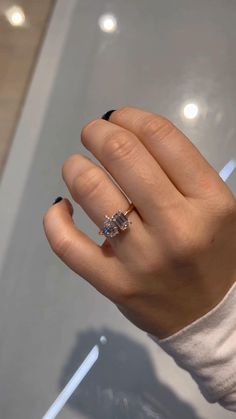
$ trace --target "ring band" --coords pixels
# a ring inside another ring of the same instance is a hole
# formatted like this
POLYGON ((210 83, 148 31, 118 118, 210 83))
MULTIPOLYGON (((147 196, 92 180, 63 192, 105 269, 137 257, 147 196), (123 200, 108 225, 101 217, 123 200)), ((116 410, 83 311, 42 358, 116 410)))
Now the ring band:
POLYGON ((104 228, 99 231, 99 235, 103 235, 107 237, 113 237, 120 233, 120 231, 123 231, 127 229, 132 222, 128 220, 127 216, 134 208, 133 202, 132 204, 131 202, 128 209, 124 213, 120 210, 119 210, 109 218, 106 214, 105 216, 106 220, 104 222, 103 227, 104 228))

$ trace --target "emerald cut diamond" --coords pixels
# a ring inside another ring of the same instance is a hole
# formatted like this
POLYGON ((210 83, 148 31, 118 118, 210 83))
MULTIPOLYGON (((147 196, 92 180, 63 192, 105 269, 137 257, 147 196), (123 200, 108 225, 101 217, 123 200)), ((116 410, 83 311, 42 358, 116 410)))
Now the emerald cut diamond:
POLYGON ((126 230, 128 228, 129 224, 128 218, 120 211, 117 212, 117 213, 112 216, 112 219, 116 224, 120 230, 126 230))

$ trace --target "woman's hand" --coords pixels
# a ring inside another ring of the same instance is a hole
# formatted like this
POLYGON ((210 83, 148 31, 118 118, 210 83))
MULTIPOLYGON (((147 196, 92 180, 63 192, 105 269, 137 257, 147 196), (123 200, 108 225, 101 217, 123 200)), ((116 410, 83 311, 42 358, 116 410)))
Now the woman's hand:
POLYGON ((62 176, 73 198, 86 212, 98 227, 102 228, 105 214, 110 216, 119 210, 126 211, 129 205, 126 195, 136 208, 127 216, 132 223, 128 229, 112 238, 107 238, 101 246, 97 244, 73 224, 73 209, 69 200, 65 199, 48 209, 43 218, 45 233, 52 249, 65 264, 88 281, 100 292, 113 301, 124 315, 141 329, 162 339, 171 335, 205 314, 220 302, 236 279, 236 199, 227 186, 190 140, 167 119, 138 108, 125 107, 112 113, 109 120, 95 119, 83 127, 81 135, 82 144, 102 163, 103 167, 97 165, 83 155, 74 154, 65 161, 62 168, 62 176))

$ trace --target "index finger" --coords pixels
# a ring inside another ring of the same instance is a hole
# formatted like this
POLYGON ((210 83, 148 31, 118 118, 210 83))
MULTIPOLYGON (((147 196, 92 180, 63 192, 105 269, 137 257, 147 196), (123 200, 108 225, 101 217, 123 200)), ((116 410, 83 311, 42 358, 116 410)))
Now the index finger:
POLYGON ((113 112, 108 121, 127 129, 134 133, 153 156, 175 186, 185 197, 204 198, 209 199, 216 196, 216 192, 226 191, 227 187, 216 171, 204 157, 193 143, 169 120, 159 115, 138 108, 130 107, 124 107, 113 112))

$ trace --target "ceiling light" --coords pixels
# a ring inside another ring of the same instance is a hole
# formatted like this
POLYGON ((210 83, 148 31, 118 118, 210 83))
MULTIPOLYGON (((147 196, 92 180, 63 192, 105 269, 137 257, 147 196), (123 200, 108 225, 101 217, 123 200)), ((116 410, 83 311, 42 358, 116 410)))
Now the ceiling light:
POLYGON ((12 6, 12 7, 8 9, 5 11, 5 15, 9 22, 12 26, 22 26, 25 22, 25 16, 24 12, 22 8, 18 6, 12 6))
POLYGON ((105 14, 101 16, 100 17, 98 22, 100 27, 100 28, 102 31, 110 33, 113 32, 117 29, 117 21, 114 15, 112 14, 105 14))
POLYGON ((183 113, 186 119, 194 119, 198 116, 199 110, 197 104, 193 103, 189 103, 184 106, 183 113))

